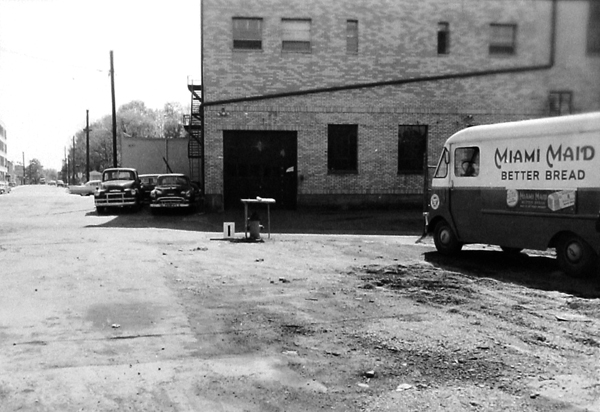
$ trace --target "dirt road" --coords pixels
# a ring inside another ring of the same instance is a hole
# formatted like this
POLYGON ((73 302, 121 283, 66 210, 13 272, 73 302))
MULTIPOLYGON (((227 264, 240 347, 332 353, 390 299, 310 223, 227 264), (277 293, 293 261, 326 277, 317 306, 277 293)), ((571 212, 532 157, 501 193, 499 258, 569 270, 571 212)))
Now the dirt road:
MULTIPOLYGON (((394 235, 394 214, 370 215, 369 232, 383 223, 385 235, 336 235, 302 234, 298 227, 285 233, 283 214, 271 237, 260 243, 243 242, 238 230, 237 241, 224 240, 217 227, 232 216, 180 215, 151 216, 148 212, 96 215, 92 199, 69 195, 59 188, 23 187, 0 197, 0 260, 3 270, 0 292, 0 411, 320 411, 600 411, 600 283, 596 280, 572 280, 560 273, 549 253, 508 256, 493 248, 469 247, 459 259, 442 259, 427 240, 417 244, 418 232, 410 236, 394 235)), ((313 215, 311 231, 340 222, 339 233, 351 232, 358 222, 342 228, 343 214, 319 223, 313 215)))

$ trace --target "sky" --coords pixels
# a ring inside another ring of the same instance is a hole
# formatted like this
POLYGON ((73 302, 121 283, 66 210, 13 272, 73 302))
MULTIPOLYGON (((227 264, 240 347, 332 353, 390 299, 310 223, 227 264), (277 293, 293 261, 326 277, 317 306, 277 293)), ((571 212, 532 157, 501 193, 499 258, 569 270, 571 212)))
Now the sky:
POLYGON ((8 160, 21 164, 24 154, 26 166, 34 158, 38 159, 45 169, 61 169, 66 150, 72 143, 73 136, 86 125, 86 110, 89 110, 90 123, 112 113, 110 67, 110 51, 113 55, 116 107, 134 100, 142 100, 149 108, 160 109, 168 102, 179 102, 188 106, 192 97, 187 89, 188 78, 198 83, 200 78, 200 0, 0 0, 0 118, 7 130, 8 160))

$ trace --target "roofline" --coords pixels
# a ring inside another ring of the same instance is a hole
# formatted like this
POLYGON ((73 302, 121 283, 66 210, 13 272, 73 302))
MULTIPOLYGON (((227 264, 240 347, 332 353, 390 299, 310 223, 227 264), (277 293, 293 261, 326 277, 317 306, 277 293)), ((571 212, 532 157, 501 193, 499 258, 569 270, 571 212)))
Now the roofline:
POLYGON ((459 143, 465 143, 477 141, 496 141, 499 139, 507 139, 521 137, 549 136, 570 133, 580 133, 592 131, 600 131, 600 111, 587 113, 546 118, 542 118, 475 126, 473 126, 462 130, 454 134, 447 139, 445 145, 453 145, 459 143))

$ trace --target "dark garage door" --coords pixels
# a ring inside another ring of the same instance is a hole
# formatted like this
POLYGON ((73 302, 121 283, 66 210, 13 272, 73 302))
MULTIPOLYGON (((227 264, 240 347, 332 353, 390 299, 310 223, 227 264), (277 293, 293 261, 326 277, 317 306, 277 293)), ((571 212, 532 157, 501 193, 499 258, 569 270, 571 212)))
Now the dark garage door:
POLYGON ((242 207, 240 199, 261 197, 266 198, 276 198, 276 208, 294 209, 296 205, 297 183, 297 133, 286 131, 224 131, 223 139, 224 149, 224 198, 225 208, 242 207))

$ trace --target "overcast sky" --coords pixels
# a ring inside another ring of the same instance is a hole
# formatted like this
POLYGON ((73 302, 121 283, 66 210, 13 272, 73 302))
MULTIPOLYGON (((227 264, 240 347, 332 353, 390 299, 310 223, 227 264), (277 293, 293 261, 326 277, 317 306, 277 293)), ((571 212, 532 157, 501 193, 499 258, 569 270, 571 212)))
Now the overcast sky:
POLYGON ((85 127, 86 108, 90 111, 90 122, 111 114, 110 67, 110 50, 114 55, 116 107, 134 100, 142 100, 152 109, 162 108, 164 103, 176 101, 187 105, 190 101, 187 78, 200 79, 200 0, 0 0, 0 120, 5 124, 7 131, 8 159, 20 163, 24 152, 26 165, 33 158, 39 159, 45 168, 61 169, 64 151, 77 131, 85 127))

